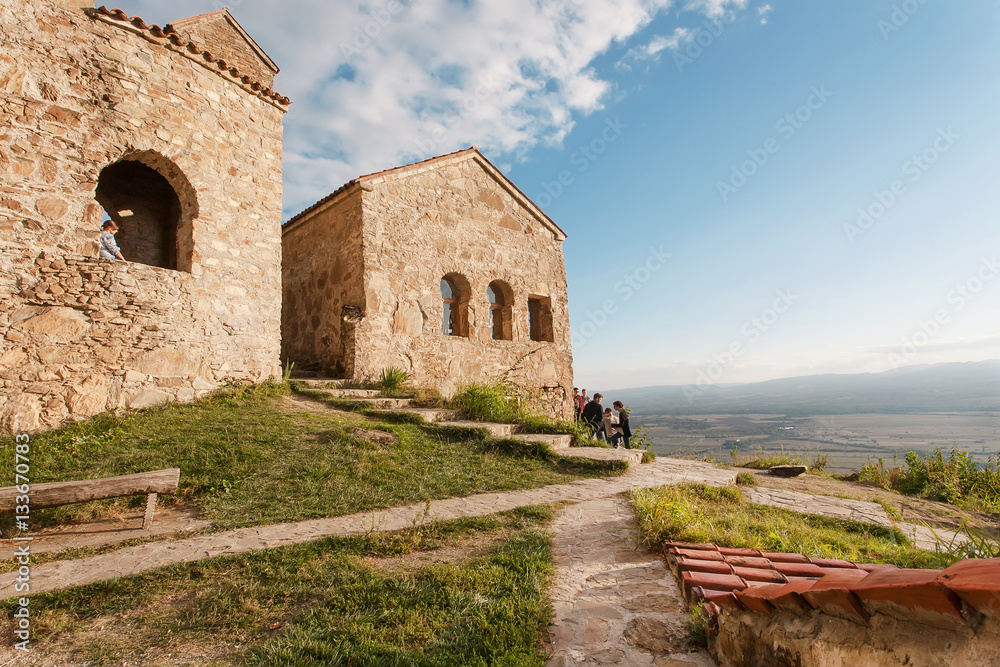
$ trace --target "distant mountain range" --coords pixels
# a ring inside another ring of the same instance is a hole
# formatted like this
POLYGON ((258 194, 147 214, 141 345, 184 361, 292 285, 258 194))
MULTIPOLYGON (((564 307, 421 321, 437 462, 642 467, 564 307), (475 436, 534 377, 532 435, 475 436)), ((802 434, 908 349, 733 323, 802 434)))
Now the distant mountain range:
POLYGON ((755 383, 701 386, 659 386, 618 390, 606 392, 613 400, 623 400, 638 415, 665 415, 743 413, 773 413, 794 415, 1000 410, 1000 359, 990 361, 913 366, 878 374, 829 374, 780 379, 755 383))

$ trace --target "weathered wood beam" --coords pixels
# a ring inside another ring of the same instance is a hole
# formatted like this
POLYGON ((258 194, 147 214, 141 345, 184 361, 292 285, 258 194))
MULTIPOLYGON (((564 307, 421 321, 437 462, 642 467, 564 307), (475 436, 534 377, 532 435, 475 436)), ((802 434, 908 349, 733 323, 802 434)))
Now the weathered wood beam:
MULTIPOLYGON (((30 509, 37 509, 119 497, 143 494, 175 494, 178 488, 180 472, 177 468, 108 478, 77 481, 31 484, 29 489, 30 509)), ((20 494, 15 486, 0 488, 0 511, 12 511, 18 506, 17 498, 20 494)))

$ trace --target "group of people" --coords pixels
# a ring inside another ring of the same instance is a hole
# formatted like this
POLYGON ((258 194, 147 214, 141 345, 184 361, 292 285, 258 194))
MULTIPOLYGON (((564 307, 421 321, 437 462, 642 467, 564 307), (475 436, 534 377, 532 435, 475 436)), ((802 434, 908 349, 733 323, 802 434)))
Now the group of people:
POLYGON ((621 401, 614 401, 613 408, 604 408, 602 404, 603 395, 596 392, 592 399, 588 398, 586 389, 580 390, 574 387, 574 409, 576 418, 588 425, 594 438, 608 443, 616 448, 623 447, 630 450, 630 441, 632 434, 629 423, 628 410, 621 401))

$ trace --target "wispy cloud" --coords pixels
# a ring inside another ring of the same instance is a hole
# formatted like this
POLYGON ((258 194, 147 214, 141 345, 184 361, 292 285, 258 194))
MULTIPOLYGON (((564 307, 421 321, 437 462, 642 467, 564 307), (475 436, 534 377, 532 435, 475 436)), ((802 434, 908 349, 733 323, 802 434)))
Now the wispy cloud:
POLYGON ((767 24, 768 20, 767 16, 772 10, 773 12, 773 8, 770 4, 766 4, 757 8, 758 15, 761 25, 767 24))
MULTIPOLYGON (((502 161, 515 161, 535 146, 558 144, 572 130, 576 118, 601 109, 615 87, 594 69, 594 60, 613 46, 624 47, 676 0, 557 0, 541 3, 534 0, 375 0, 355 4, 344 1, 299 0, 280 7, 263 0, 231 0, 233 14, 283 68, 274 86, 294 101, 285 123, 285 212, 294 213, 358 175, 475 144, 502 161)), ((123 9, 159 23, 220 8, 220 0, 178 0, 168 4, 153 0, 122 0, 123 9)), ((696 0, 682 8, 714 16, 728 9, 745 7, 747 0, 696 0)), ((678 46, 690 35, 679 29, 644 45, 646 58, 678 46)))
POLYGON ((656 35, 646 44, 629 49, 616 66, 620 68, 631 69, 632 63, 651 62, 658 63, 661 58, 662 52, 666 50, 677 50, 691 41, 697 33, 687 28, 677 27, 671 35, 656 35))

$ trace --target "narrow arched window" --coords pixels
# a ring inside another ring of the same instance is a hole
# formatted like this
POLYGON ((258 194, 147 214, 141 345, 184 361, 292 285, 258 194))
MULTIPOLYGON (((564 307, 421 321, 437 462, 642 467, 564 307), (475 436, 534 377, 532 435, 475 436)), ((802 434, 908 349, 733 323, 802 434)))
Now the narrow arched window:
POLYGON ((491 338, 495 340, 512 340, 511 312, 512 294, 510 287, 501 281, 494 281, 487 287, 487 299, 489 303, 489 324, 491 338))
POLYGON ((444 335, 453 336, 468 337, 469 333, 468 324, 468 304, 471 291, 468 281, 462 275, 453 273, 445 276, 441 279, 440 287, 443 309, 442 331, 444 335))
POLYGON ((457 316, 458 312, 458 306, 457 289, 448 278, 441 279, 441 294, 443 302, 443 333, 450 336, 455 335, 458 328, 457 316))

